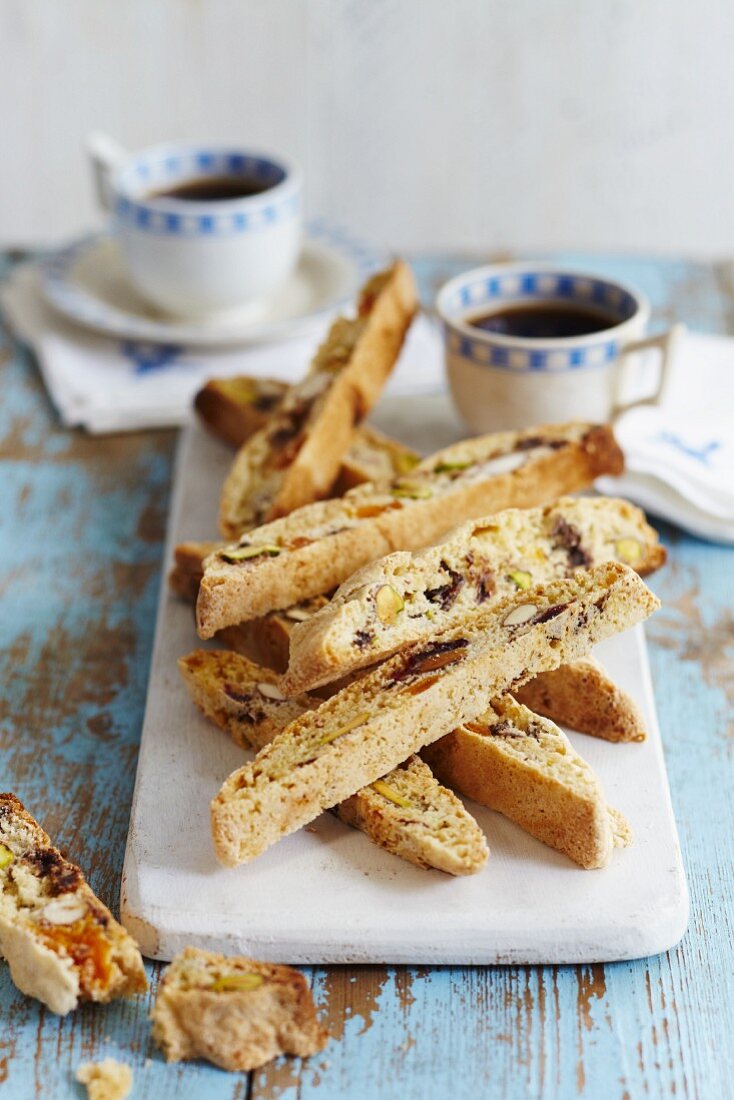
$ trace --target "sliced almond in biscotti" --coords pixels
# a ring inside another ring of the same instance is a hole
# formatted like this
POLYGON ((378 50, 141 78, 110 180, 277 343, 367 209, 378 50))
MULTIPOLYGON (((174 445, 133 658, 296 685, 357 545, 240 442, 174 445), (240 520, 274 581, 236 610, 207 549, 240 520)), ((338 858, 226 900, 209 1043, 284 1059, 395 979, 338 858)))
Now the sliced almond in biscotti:
POLYGON ((532 585, 572 574, 576 569, 619 558, 619 544, 638 546, 635 568, 638 573, 648 573, 665 559, 655 531, 647 524, 643 512, 622 499, 566 497, 541 509, 524 510, 510 509, 459 526, 437 545, 416 552, 400 551, 366 565, 346 581, 322 609, 303 623, 296 623, 292 632, 289 669, 283 685, 288 692, 306 691, 384 659, 405 646, 462 621, 465 615, 479 607, 490 609, 494 601, 510 593, 529 589, 532 585))
POLYGON ((585 655, 595 643, 646 618, 659 604, 634 571, 617 563, 607 563, 569 578, 538 586, 501 600, 490 612, 477 612, 463 624, 401 652, 290 725, 250 763, 232 773, 212 803, 212 828, 217 856, 227 866, 248 861, 328 808, 378 779, 412 754, 462 723, 477 718, 486 708, 487 700, 513 689, 533 676, 585 655))
POLYGON ((225 481, 220 502, 220 529, 226 537, 236 538, 245 530, 282 516, 307 503, 328 495, 336 479, 342 460, 353 442, 354 432, 375 403, 399 355, 406 334, 418 306, 414 281, 409 268, 399 260, 385 271, 373 276, 361 290, 355 318, 338 317, 313 359, 306 378, 288 389, 266 425, 243 444, 225 481))
POLYGON ((593 770, 574 749, 563 732, 550 721, 537 715, 507 694, 495 700, 479 717, 462 725, 423 750, 424 757, 442 780, 477 802, 503 814, 539 840, 560 851, 586 869, 606 866, 616 845, 632 840, 623 817, 609 809, 599 781, 593 770))
POLYGON ((81 1001, 106 1002, 145 991, 147 983, 140 951, 132 938, 88 886, 79 868, 68 860, 52 845, 49 837, 13 794, 0 794, 0 952, 8 962, 12 978, 19 990, 41 1001, 57 1014, 67 1014, 81 1001))
POLYGON ((188 946, 174 958, 163 974, 151 1016, 153 1038, 163 1051, 168 1062, 203 1058, 229 1071, 251 1071, 284 1053, 306 1057, 323 1049, 329 1037, 318 1021, 312 996, 304 975, 288 967, 239 956, 223 956, 188 946))
MULTIPOLYGON (((413 755, 407 761, 337 806, 336 813, 348 824, 363 831, 377 845, 420 867, 430 867, 455 875, 473 874, 485 865, 489 851, 482 831, 457 797, 435 780, 428 765, 413 755)), ((193 700, 210 720, 228 733, 239 746, 259 749, 267 744, 287 725, 322 702, 308 695, 288 700, 280 693, 277 676, 234 653, 198 650, 179 660, 179 668, 193 700)))
POLYGON ((612 681, 598 662, 591 656, 553 671, 541 674, 515 691, 517 699, 533 711, 569 728, 612 742, 640 742, 645 740, 646 732, 644 720, 633 700, 612 681))
POLYGON ((361 486, 338 500, 314 503, 244 535, 237 544, 217 551, 206 560, 197 603, 197 621, 200 637, 209 638, 221 627, 254 618, 333 589, 363 565, 394 550, 412 550, 430 544, 459 523, 506 508, 536 506, 587 485, 603 473, 619 473, 623 466, 622 455, 609 427, 575 423, 492 435, 461 442, 422 461, 410 474, 386 484, 361 486))

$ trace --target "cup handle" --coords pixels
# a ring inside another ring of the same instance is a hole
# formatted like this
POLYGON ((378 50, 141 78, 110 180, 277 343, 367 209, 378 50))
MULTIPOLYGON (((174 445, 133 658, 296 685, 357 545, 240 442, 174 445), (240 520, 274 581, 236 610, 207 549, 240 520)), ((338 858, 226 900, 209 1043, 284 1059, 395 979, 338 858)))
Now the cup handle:
POLYGON ((674 358, 678 343, 686 330, 685 325, 678 323, 662 333, 629 343, 621 349, 616 377, 612 416, 613 420, 623 412, 631 408, 643 405, 657 405, 662 402, 670 376, 670 366, 674 358), (653 393, 637 399, 625 400, 623 396, 631 365, 628 356, 649 349, 657 349, 660 353, 659 371, 656 388, 653 393))
POLYGON ((111 175, 127 156, 126 150, 112 138, 101 132, 93 132, 87 136, 85 143, 92 169, 95 190, 99 204, 104 210, 108 211, 112 209, 111 175))

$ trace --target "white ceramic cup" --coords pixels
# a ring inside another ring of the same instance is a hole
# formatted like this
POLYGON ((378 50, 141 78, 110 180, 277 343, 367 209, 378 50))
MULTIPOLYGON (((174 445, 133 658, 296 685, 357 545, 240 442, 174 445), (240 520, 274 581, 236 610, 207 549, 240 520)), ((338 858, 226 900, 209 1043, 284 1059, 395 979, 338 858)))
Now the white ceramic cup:
POLYGON ((278 290, 296 266, 302 239, 302 179, 300 170, 289 161, 226 146, 167 144, 129 155, 105 135, 91 135, 88 143, 99 199, 112 216, 131 281, 148 300, 162 311, 180 317, 203 317, 252 303, 278 290), (238 175, 263 182, 263 192, 233 199, 198 201, 155 195, 192 179, 238 175))
POLYGON ((668 367, 682 326, 678 325, 656 336, 645 337, 651 309, 643 293, 601 276, 569 271, 552 264, 531 261, 493 265, 468 271, 445 284, 438 293, 437 308, 444 327, 445 363, 452 396, 459 413, 474 432, 479 433, 573 420, 607 421, 633 405, 658 403, 662 400, 668 367), (470 320, 508 306, 541 302, 585 306, 611 314, 611 326, 584 336, 544 339, 510 336, 472 326, 470 320), (654 360, 643 353, 649 349, 658 351, 654 360))

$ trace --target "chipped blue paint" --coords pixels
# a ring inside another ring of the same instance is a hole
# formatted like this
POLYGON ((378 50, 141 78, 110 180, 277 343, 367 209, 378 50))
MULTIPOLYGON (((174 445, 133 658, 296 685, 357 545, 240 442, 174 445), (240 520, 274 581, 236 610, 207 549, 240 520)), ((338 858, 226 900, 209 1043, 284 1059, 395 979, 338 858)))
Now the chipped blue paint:
MULTIPOLYGON (((279 1061, 251 1076, 226 1074, 200 1063, 168 1068, 150 1043, 147 1000, 82 1011, 61 1022, 15 991, 4 968, 0 969, 0 1098, 80 1098, 72 1073, 86 1057, 116 1056, 135 1065, 135 1100, 278 1097, 282 1100, 424 1100, 430 1098, 519 1100, 581 1096, 587 1100, 734 1096, 730 1022, 734 1003, 733 896, 731 875, 734 804, 731 798, 734 694, 734 558, 731 552, 662 527, 673 563, 652 582, 665 604, 648 632, 657 701, 691 893, 691 930, 674 952, 649 960, 593 967, 312 969, 314 989, 339 1037, 309 1063, 279 1061)), ((91 883, 107 901, 116 899, 147 677, 161 554, 159 534, 140 535, 145 509, 166 507, 172 448, 170 435, 118 442, 116 454, 100 465, 97 444, 58 428, 26 354, 16 349, 2 370, 3 400, 0 406, 0 694, 1 786, 15 788, 89 872, 91 883), (91 689, 69 712, 62 707, 65 685, 87 676, 91 689)), ((659 324, 676 314, 694 327, 724 331, 731 306, 711 266, 680 261, 564 254, 562 261, 638 285, 651 297, 659 324)), ((470 265, 466 261, 433 256, 416 264, 425 291, 470 265)))

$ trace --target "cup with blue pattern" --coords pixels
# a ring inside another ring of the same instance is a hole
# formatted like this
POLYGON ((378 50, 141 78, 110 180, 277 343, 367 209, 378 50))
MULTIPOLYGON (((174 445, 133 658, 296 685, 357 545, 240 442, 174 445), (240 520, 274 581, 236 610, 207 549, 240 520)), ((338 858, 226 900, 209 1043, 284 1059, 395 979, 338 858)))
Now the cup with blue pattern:
POLYGON ((277 292, 296 268, 302 241, 302 174, 291 161, 225 144, 166 144, 129 155, 104 135, 92 135, 89 146, 99 197, 104 207, 110 211, 130 279, 145 298, 162 312, 178 317, 200 318, 252 304, 277 292), (216 192, 215 183, 232 180, 234 197, 216 192), (205 198, 196 199, 192 184, 204 184, 211 183, 205 198))
POLYGON ((446 369, 452 396, 459 413, 474 432, 480 433, 574 420, 606 422, 633 405, 659 403, 663 398, 666 377, 681 325, 650 337, 646 335, 651 306, 641 291, 602 276, 563 269, 545 262, 500 263, 471 270, 447 282, 438 293, 437 308, 443 324, 446 369), (548 335, 539 324, 518 335, 519 326, 506 321, 519 314, 597 318, 581 335, 548 335), (493 317, 506 323, 493 324, 493 317))

